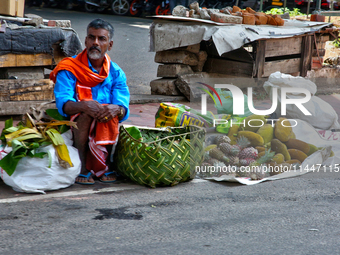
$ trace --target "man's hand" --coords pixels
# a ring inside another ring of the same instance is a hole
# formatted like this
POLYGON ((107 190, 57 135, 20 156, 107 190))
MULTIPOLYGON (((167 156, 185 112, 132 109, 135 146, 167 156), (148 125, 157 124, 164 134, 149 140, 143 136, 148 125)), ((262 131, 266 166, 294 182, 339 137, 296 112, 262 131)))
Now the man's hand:
MULTIPOLYGON (((64 106, 64 112, 70 115, 72 115, 83 112, 84 113, 90 116, 96 120, 100 122, 106 123, 115 117, 120 114, 120 107, 121 106, 112 104, 104 105, 103 105, 96 101, 84 101, 78 102, 68 101, 64 106)), ((125 110, 123 109, 124 110, 124 114, 125 114, 125 110)))
POLYGON ((104 111, 104 106, 99 103, 99 102, 90 100, 92 101, 83 101, 81 102, 83 107, 83 112, 89 115, 95 119, 98 120, 100 120, 101 113, 104 111))
POLYGON ((104 123, 109 121, 115 117, 120 114, 120 106, 112 104, 107 104, 109 105, 103 105, 103 109, 98 116, 97 120, 104 123))

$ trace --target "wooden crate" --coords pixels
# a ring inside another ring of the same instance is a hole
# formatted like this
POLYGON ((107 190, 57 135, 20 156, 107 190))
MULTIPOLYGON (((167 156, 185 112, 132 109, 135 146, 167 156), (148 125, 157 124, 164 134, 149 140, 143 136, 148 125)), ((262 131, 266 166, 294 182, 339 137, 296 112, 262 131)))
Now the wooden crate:
POLYGON ((308 70, 311 70, 312 57, 313 35, 307 35, 276 39, 264 39, 253 42, 235 51, 224 54, 220 57, 215 53, 213 48, 207 48, 209 57, 204 67, 205 72, 220 73, 245 77, 263 78, 268 76, 272 73, 278 71, 289 74, 306 76, 308 70))

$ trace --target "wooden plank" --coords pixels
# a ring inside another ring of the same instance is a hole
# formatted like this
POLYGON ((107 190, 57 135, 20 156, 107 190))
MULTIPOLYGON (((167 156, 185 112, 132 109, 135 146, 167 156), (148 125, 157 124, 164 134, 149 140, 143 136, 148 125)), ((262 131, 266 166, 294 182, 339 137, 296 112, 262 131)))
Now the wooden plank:
POLYGON ((46 101, 54 100, 54 94, 53 92, 54 86, 53 82, 47 79, 35 80, 25 79, 20 80, 0 80, 0 101, 21 101, 44 100, 48 100, 46 101))
POLYGON ((286 55, 300 54, 301 52, 301 46, 302 38, 303 37, 300 36, 296 37, 287 38, 273 39, 268 39, 266 40, 266 44, 265 57, 283 56, 286 55))
POLYGON ((208 58, 208 59, 205 64, 204 67, 203 71, 210 73, 217 73, 230 75, 246 77, 252 77, 253 71, 253 64, 251 63, 247 63, 234 61, 223 59, 212 58, 208 58))
POLYGON ((315 49, 313 49, 312 54, 313 57, 318 57, 318 53, 319 55, 320 57, 325 56, 325 54, 326 50, 324 49, 319 50, 321 49, 319 49, 317 53, 317 50, 315 49))
POLYGON ((262 77, 262 76, 264 72, 264 68, 266 49, 266 40, 259 40, 255 45, 255 61, 253 71, 253 77, 258 78, 262 77))
POLYGON ((300 66, 300 76, 305 77, 307 74, 308 70, 311 70, 312 64, 312 58, 313 40, 312 35, 307 35, 303 37, 301 48, 302 48, 300 66))
POLYGON ((53 83, 51 80, 47 79, 0 79, 0 91, 6 91, 12 89, 18 89, 28 87, 46 85, 53 85, 53 83))
MULTIPOLYGON (((47 102, 49 101, 9 101, 7 102, 0 102, 0 115, 21 115, 26 113, 27 112, 31 112, 30 107, 34 107, 36 108, 42 103, 47 102)), ((55 103, 51 104, 48 104, 41 109, 49 109, 56 108, 56 107, 55 103)))
POLYGON ((15 54, 9 53, 11 54, 1 55, 0 58, 0 67, 15 67, 36 66, 49 66, 54 65, 64 58, 64 56, 56 55, 55 54, 54 61, 56 62, 53 62, 53 58, 51 55, 43 53, 37 54, 15 54))
POLYGON ((291 59, 275 61, 267 62, 264 65, 264 72, 262 76, 263 77, 269 77, 269 75, 277 71, 288 74, 295 73, 300 71, 300 58, 294 58, 296 59, 291 59))
POLYGON ((0 68, 3 67, 14 67, 37 66, 48 66, 55 65, 61 61, 65 56, 62 51, 59 45, 54 45, 52 46, 53 50, 53 56, 49 54, 45 53, 33 54, 15 54, 11 53, 3 55, 0 55, 0 68))

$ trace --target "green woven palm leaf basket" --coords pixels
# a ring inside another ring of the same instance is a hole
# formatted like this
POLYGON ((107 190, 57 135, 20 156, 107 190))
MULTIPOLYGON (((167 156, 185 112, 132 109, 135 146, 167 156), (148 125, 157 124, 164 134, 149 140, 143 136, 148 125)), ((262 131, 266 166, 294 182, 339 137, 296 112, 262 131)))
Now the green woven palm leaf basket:
POLYGON ((195 176, 195 166, 200 166, 203 160, 205 133, 205 129, 197 126, 192 126, 169 128, 164 129, 139 127, 124 125, 120 127, 119 139, 115 153, 116 170, 120 174, 139 184, 154 188, 157 186, 173 186, 179 183, 193 179, 195 176))

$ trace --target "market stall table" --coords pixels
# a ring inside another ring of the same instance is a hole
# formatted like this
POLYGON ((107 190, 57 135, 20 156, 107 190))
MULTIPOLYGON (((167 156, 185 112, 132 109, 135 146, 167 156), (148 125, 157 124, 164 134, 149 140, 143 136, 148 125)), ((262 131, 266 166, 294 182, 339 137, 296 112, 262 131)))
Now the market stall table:
MULTIPOLYGON (((237 77, 264 78, 276 71, 294 75, 306 76, 307 72, 312 69, 313 57, 317 63, 323 60, 325 42, 330 40, 331 36, 336 36, 337 29, 330 23, 293 20, 285 20, 285 25, 280 27, 269 25, 253 25, 220 23, 192 18, 157 16, 161 18, 154 21, 150 28, 150 51, 156 52, 155 62, 162 64, 158 70, 170 69, 170 65, 182 65, 180 69, 176 68, 177 72, 170 75, 159 72, 157 76, 163 78, 151 84, 151 88, 154 93, 165 91, 156 86, 164 86, 164 78, 172 79, 174 87, 178 76, 188 74, 196 74, 200 72, 215 73, 237 77), (196 55, 197 61, 188 62, 188 53, 178 53, 193 45, 200 45, 196 55), (200 63, 200 52, 206 52, 204 63, 200 63), (183 65, 189 66, 192 71, 183 71, 183 65), (203 68, 197 68, 200 64, 203 68)), ((168 80, 165 86, 170 86, 168 80)))

